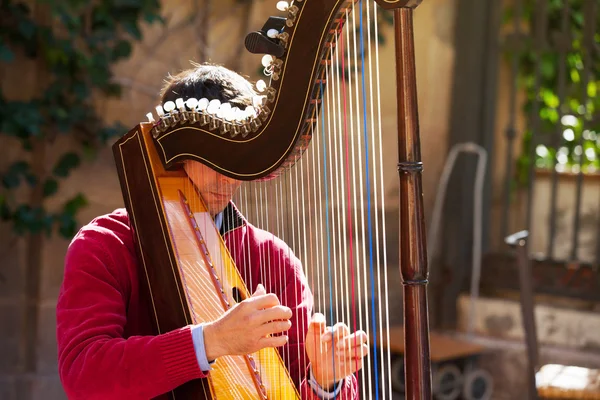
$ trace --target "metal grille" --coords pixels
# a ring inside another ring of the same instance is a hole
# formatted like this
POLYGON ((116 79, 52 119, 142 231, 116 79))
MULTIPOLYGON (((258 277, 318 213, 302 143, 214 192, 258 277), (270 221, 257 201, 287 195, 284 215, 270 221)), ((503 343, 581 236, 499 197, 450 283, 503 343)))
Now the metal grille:
MULTIPOLYGON (((507 5, 502 34, 503 52, 510 65, 511 83, 508 98, 509 113, 504 131, 507 144, 504 158, 506 173, 502 187, 501 223, 491 229, 499 229, 502 238, 520 230, 528 231, 527 246, 530 257, 534 259, 532 266, 535 291, 596 300, 600 299, 600 141, 600 24, 598 0, 513 0, 507 5), (521 206, 516 199, 519 193, 524 194, 521 206)), ((489 286, 515 286, 514 282, 502 276, 513 276, 517 265, 510 256, 496 252, 485 261, 489 286)))

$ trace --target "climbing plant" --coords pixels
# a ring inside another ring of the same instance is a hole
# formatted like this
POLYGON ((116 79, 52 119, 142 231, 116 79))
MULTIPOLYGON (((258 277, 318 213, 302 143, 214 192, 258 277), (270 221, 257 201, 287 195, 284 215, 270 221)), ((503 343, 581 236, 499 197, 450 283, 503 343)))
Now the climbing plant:
POLYGON ((600 53, 600 17, 588 14, 593 0, 549 0, 542 2, 535 0, 519 0, 506 9, 505 20, 506 27, 512 30, 518 17, 515 5, 522 6, 519 24, 526 36, 517 39, 517 46, 510 46, 506 53, 509 58, 518 57, 518 86, 526 94, 522 110, 527 119, 527 129, 523 136, 520 156, 517 165, 518 181, 522 184, 527 181, 528 171, 533 161, 535 168, 574 172, 582 171, 590 174, 600 171, 600 53), (543 41, 541 45, 536 39, 540 14, 544 20, 542 28, 543 41), (534 159, 530 158, 533 127, 536 127, 534 159), (567 31, 563 32, 563 16, 567 14, 567 31), (540 13, 540 6, 545 3, 545 13, 540 13), (564 78, 564 93, 559 89, 564 78), (566 1, 571 9, 565 14, 566 1), (567 52, 561 56, 561 49, 567 52))
POLYGON ((0 218, 11 224, 18 235, 56 232, 65 237, 73 236, 77 226, 76 217, 79 210, 86 205, 86 197, 81 193, 74 196, 57 209, 50 210, 45 206, 48 198, 56 194, 62 181, 81 165, 83 159, 112 137, 123 132, 123 126, 106 124, 93 106, 95 96, 119 96, 122 88, 112 80, 111 66, 131 55, 133 42, 142 39, 141 24, 160 21, 158 0, 101 0, 92 2, 80 0, 22 2, 11 0, 0 0, 0 64, 3 69, 16 68, 26 59, 35 64, 35 76, 24 76, 23 81, 36 82, 32 97, 18 101, 10 100, 0 89, 0 134, 18 139, 26 155, 0 171, 0 218), (77 150, 63 153, 51 168, 45 168, 47 146, 53 143, 59 135, 70 135, 78 144, 77 150), (24 201, 17 199, 16 192, 27 184, 32 194, 24 201))
MULTIPOLYGON (((62 237, 71 238, 77 228, 76 214, 88 203, 83 193, 77 194, 55 209, 47 209, 48 200, 58 192, 61 184, 85 158, 112 137, 126 131, 118 125, 108 125, 94 108, 94 100, 99 96, 118 96, 122 88, 112 80, 111 66, 131 55, 133 42, 142 39, 141 24, 160 21, 158 0, 46 0, 28 1, 0 0, 0 70, 16 69, 30 71, 24 65, 34 65, 32 73, 21 77, 31 96, 17 100, 0 90, 0 143, 7 143, 7 135, 22 146, 24 156, 0 170, 0 220, 12 225, 16 238, 25 237, 25 274, 24 303, 18 347, 19 351, 19 371, 28 373, 35 372, 37 366, 38 328, 43 244, 45 236, 58 232, 62 237), (55 155, 47 156, 59 135, 67 135, 76 143, 75 150, 58 155, 58 161, 48 169, 47 164, 55 155)), ((0 270, 0 282, 6 283, 0 270)))

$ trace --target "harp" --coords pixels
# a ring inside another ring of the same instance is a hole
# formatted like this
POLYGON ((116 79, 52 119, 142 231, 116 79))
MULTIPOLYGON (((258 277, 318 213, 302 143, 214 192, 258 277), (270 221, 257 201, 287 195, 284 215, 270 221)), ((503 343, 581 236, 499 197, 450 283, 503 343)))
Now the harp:
MULTIPOLYGON (((315 291, 315 308, 326 314, 329 325, 344 320, 353 330, 364 329, 371 339, 373 352, 357 376, 361 398, 391 399, 390 355, 380 350, 388 332, 391 294, 399 291, 387 285, 394 279, 387 273, 383 211, 384 190, 382 156, 383 142, 379 88, 396 78, 397 134, 386 135, 397 139, 399 184, 399 280, 404 301, 405 352, 405 391, 408 399, 430 399, 431 395, 428 321, 426 288, 428 276, 421 180, 422 166, 420 150, 413 29, 413 12, 421 0, 297 0, 277 5, 286 15, 270 19, 261 30, 247 35, 246 46, 251 52, 264 54, 263 63, 270 82, 258 86, 254 106, 242 111, 208 99, 182 98, 156 108, 158 112, 123 136, 113 148, 125 201, 133 229, 157 334, 221 314, 253 290, 243 279, 227 245, 217 237, 210 239, 216 230, 206 216, 201 230, 196 215, 206 215, 206 206, 182 170, 181 163, 190 160, 201 162, 223 175, 246 183, 233 202, 259 225, 283 237, 302 262, 309 283, 315 291), (377 20, 382 11, 394 16, 395 65, 379 65, 377 20), (211 303, 210 312, 201 308, 211 303), (203 271, 194 276, 194 268, 203 271)), ((299 398, 298 387, 285 363, 286 352, 270 348, 255 354, 218 360, 209 378, 186 383, 171 393, 173 399, 211 398, 260 399, 299 398)))

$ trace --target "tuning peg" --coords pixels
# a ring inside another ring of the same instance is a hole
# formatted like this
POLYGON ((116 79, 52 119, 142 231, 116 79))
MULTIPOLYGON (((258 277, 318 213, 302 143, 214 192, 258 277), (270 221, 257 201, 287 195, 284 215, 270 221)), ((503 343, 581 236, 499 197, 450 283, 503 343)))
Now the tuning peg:
POLYGON ((164 110, 168 113, 169 113, 175 109, 176 107, 175 103, 172 101, 167 101, 163 106, 164 110))
POLYGON ((267 54, 268 55, 263 56, 261 62, 263 66, 263 67, 268 68, 272 64, 274 59, 271 55, 267 54))
POLYGON ((279 1, 276 6, 276 7, 278 10, 283 12, 287 11, 289 7, 289 3, 286 1, 279 1))
POLYGON ((188 109, 193 110, 195 110, 198 105, 199 101, 195 98, 189 98, 185 103, 188 109))
POLYGON ((228 115, 232 108, 230 103, 223 103, 219 108, 219 109, 216 114, 217 117, 219 118, 223 118, 228 115))
POLYGON ((264 92, 267 86, 267 84, 262 80, 258 80, 255 85, 258 92, 262 93, 263 92, 264 92))
POLYGON ((265 96, 254 96, 253 99, 253 106, 256 108, 260 107, 264 104, 263 103, 265 96))
POLYGON ((185 107, 185 103, 183 99, 182 98, 178 98, 175 103, 178 110, 182 112, 186 111, 185 107))
POLYGON ((244 111, 245 118, 250 118, 255 116, 256 114, 256 109, 252 106, 248 106, 244 111))
POLYGON ((203 111, 207 110, 207 109, 209 105, 209 101, 207 98, 203 98, 198 101, 198 107, 197 105, 198 110, 203 111))
POLYGON ((151 123, 155 123, 155 120, 153 115, 150 111, 150 113, 147 113, 146 116, 148 118, 148 122, 151 123))
POLYGON ((157 114, 159 118, 164 116, 164 110, 162 106, 160 105, 159 105, 155 107, 157 114))
POLYGON ((207 108, 207 112, 211 114, 215 114, 217 113, 219 109, 221 104, 219 100, 217 99, 215 99, 210 101, 207 108))
POLYGON ((240 110, 236 107, 232 108, 231 108, 224 113, 224 119, 230 122, 233 121, 237 119, 237 111, 240 110))

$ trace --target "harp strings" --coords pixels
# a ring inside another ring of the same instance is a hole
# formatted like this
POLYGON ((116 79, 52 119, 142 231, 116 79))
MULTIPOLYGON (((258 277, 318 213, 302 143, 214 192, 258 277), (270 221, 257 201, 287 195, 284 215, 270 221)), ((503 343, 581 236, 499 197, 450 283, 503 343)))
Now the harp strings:
MULTIPOLYGON (((391 399, 391 354, 381 349, 381 344, 389 340, 389 296, 387 264, 383 148, 381 116, 378 14, 376 2, 359 0, 346 11, 346 21, 331 49, 331 64, 325 70, 318 90, 322 91, 320 110, 311 129, 312 142, 294 167, 286 171, 277 179, 265 182, 248 182, 243 184, 234 197, 234 202, 249 222, 287 243, 294 255, 299 258, 314 298, 314 311, 324 313, 328 326, 343 321, 354 331, 365 330, 370 338, 371 353, 357 377, 362 398, 391 399)), ((251 294, 259 283, 272 288, 285 284, 289 278, 287 270, 275 270, 271 276, 271 263, 281 264, 283 259, 271 260, 266 248, 260 248, 261 263, 260 282, 246 282, 251 294)), ((298 347, 290 347, 281 355, 286 360, 293 356, 301 361, 292 375, 303 376, 302 366, 308 363, 306 352, 298 347)), ((252 263, 250 248, 242 250, 244 262, 252 263)), ((286 288, 279 286, 279 291, 294 290, 297 296, 300 287, 286 288)), ((338 354, 333 353, 332 362, 342 362, 338 354)))
MULTIPOLYGON (((191 266, 189 260, 182 259, 185 270, 182 275, 186 282, 195 286, 206 292, 213 292, 212 281, 204 278, 202 272, 206 271, 206 267, 199 258, 191 266)), ((188 201, 192 210, 198 210, 202 208, 199 203, 201 200, 196 196, 197 192, 197 188, 191 180, 184 180, 184 185, 182 189, 183 194, 188 201)), ((242 382, 247 381, 247 372, 244 367, 234 363, 229 363, 225 378, 229 381, 234 382, 242 382)), ((203 187, 209 190, 222 189, 220 181, 215 183, 210 181, 208 177, 194 173, 193 179, 203 187)), ((223 256, 220 251, 209 251, 211 260, 222 276, 227 276, 223 269, 225 266, 223 256)), ((237 385, 231 389, 239 398, 251 398, 253 395, 250 386, 237 385)), ((212 227, 212 215, 204 218, 196 218, 197 224, 202 232, 209 232, 212 227)), ((207 303, 203 303, 201 307, 210 307, 221 311, 222 305, 216 296, 214 300, 207 303)), ((192 320, 190 322, 196 324, 204 321, 199 320, 194 307, 190 307, 192 320)), ((206 383, 202 385, 205 397, 210 396, 209 389, 206 383)), ((190 299, 190 304, 198 304, 200 301, 190 299)), ((208 246, 211 241, 205 237, 208 246)), ((188 240, 194 242, 195 239, 189 237, 188 240)), ((187 291, 188 295, 196 291, 187 291)), ((177 243, 183 243, 180 238, 177 243)), ((168 205, 168 207, 174 207, 174 205, 168 205)), ((232 280, 231 275, 228 280, 232 280)))

